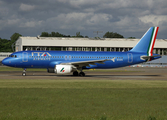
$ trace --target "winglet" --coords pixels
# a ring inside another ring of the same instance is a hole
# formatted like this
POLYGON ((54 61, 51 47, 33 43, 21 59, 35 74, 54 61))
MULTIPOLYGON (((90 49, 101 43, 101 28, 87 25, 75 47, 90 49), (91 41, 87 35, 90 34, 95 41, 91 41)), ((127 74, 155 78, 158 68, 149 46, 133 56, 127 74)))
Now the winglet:
POLYGON ((129 51, 134 52, 140 52, 147 53, 148 56, 152 56, 153 54, 153 50, 155 42, 159 27, 151 27, 143 36, 140 40, 135 47, 134 46, 132 50, 129 51))

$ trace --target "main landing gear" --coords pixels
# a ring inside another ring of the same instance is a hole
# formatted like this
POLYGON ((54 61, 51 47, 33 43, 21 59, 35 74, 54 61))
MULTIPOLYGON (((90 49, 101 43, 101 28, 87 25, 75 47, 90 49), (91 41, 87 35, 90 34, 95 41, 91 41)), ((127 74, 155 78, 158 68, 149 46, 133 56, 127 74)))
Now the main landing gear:
POLYGON ((85 73, 81 71, 79 74, 79 76, 85 76, 85 73))
POLYGON ((79 75, 77 71, 74 71, 73 74, 73 76, 78 76, 79 75))
POLYGON ((77 71, 74 71, 73 74, 73 76, 85 76, 85 73, 81 71, 79 74, 77 71))
POLYGON ((26 69, 24 69, 22 73, 22 76, 26 76, 26 69))

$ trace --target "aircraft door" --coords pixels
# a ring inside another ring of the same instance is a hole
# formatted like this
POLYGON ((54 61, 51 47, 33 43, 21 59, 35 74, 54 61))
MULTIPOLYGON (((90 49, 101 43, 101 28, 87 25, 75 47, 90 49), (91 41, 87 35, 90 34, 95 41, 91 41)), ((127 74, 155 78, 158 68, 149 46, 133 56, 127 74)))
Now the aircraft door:
POLYGON ((128 63, 132 63, 133 61, 133 57, 132 53, 128 53, 127 56, 128 54, 128 63))
POLYGON ((22 55, 23 56, 22 59, 23 62, 28 62, 28 53, 27 52, 23 52, 22 55))

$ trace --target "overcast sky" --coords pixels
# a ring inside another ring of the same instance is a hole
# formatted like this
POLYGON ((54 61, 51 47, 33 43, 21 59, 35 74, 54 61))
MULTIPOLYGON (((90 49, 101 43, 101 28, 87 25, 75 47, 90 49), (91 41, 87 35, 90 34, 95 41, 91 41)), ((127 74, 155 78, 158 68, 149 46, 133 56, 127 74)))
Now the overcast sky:
POLYGON ((0 37, 3 38, 9 39, 12 34, 16 32, 24 36, 36 36, 41 34, 41 32, 58 32, 67 35, 74 35, 79 32, 84 36, 95 37, 96 35, 93 31, 102 31, 104 32, 98 35, 101 37, 108 31, 112 32, 116 32, 126 37, 133 37, 140 38, 147 31, 149 27, 154 26, 158 26, 160 27, 158 35, 158 39, 167 39, 167 0, 0 0, 0 37))

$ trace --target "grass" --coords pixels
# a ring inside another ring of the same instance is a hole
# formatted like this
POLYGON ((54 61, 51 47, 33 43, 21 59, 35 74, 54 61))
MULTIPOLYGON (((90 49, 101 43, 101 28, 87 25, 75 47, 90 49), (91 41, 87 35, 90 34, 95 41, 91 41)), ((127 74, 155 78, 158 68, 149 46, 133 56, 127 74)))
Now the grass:
POLYGON ((78 80, 39 80, 15 80, 11 79, 7 80, 3 79, 0 79, 0 120, 29 120, 27 119, 35 120, 94 120, 149 120, 153 119, 162 120, 167 119, 167 101, 167 81, 155 80, 143 81, 145 80, 86 80, 82 79, 78 80))

